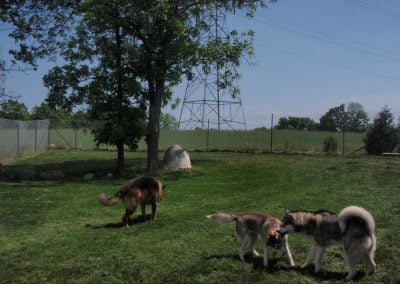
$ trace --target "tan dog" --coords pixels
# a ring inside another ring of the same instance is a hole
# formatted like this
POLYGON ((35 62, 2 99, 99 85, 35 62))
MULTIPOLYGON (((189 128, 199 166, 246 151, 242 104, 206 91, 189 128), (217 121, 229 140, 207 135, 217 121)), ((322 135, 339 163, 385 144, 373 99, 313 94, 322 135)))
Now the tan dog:
POLYGON ((290 266, 294 266, 293 259, 287 241, 288 235, 279 235, 279 229, 281 225, 281 221, 271 216, 254 213, 233 214, 220 213, 216 214, 208 215, 207 218, 214 220, 220 223, 228 223, 234 221, 236 222, 235 234, 239 245, 239 256, 242 261, 244 261, 244 249, 246 245, 249 245, 252 256, 259 256, 254 247, 256 242, 260 235, 264 238, 265 242, 264 248, 263 261, 264 266, 268 268, 268 259, 269 249, 272 248, 281 250, 284 255, 286 254, 288 258, 290 266))
POLYGON ((141 205, 142 213, 142 217, 146 222, 145 206, 150 203, 152 207, 152 215, 153 219, 156 219, 156 216, 158 204, 162 199, 165 188, 162 185, 160 181, 154 178, 150 177, 140 177, 131 180, 126 183, 111 199, 107 199, 105 194, 101 192, 98 198, 100 203, 107 206, 111 206, 118 202, 121 198, 123 202, 126 210, 122 220, 123 225, 129 227, 130 216, 134 213, 136 209, 139 204, 141 205))

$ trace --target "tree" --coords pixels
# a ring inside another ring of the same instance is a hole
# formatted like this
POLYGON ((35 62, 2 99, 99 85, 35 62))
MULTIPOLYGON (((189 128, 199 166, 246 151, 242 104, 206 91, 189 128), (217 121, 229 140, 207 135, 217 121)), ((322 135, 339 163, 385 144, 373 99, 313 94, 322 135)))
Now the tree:
POLYGON ((52 120, 53 121, 62 121, 69 120, 71 115, 68 111, 67 113, 64 109, 55 109, 51 108, 47 102, 42 102, 39 106, 35 106, 32 108, 31 115, 31 119, 35 120, 48 119, 52 120))
POLYGON ((176 118, 176 117, 171 114, 167 113, 161 113, 161 117, 160 128, 163 129, 178 129, 178 122, 176 118))
POLYGON ((307 130, 315 130, 317 129, 317 125, 313 119, 305 117, 287 117, 289 118, 284 117, 279 119, 278 124, 278 125, 274 127, 277 129, 286 129, 307 130))
POLYGON ((354 102, 350 102, 347 106, 347 117, 346 130, 356 132, 363 132, 366 130, 368 126, 369 120, 368 116, 364 108, 360 103, 354 102))
POLYGON ((390 110, 386 105, 378 114, 370 128, 368 129, 367 134, 364 140, 366 150, 368 154, 373 154, 378 155, 384 152, 392 152, 396 148, 398 141, 398 134, 394 126, 393 119, 393 115, 390 110))
POLYGON ((330 109, 320 118, 320 122, 319 124, 320 130, 325 131, 341 131, 345 130, 347 118, 347 113, 345 109, 345 104, 341 104, 341 105, 330 109))
MULTIPOLYGON (((191 73, 194 67, 201 67, 206 72, 210 70, 210 64, 215 64, 222 70, 225 65, 239 65, 243 53, 252 54, 251 44, 253 36, 251 31, 240 34, 236 31, 232 31, 224 38, 208 38, 203 35, 216 26, 208 20, 215 15, 215 8, 230 13, 242 8, 250 17, 257 7, 266 6, 266 0, 239 0, 235 1, 217 0, 141 0, 135 1, 123 0, 95 1, 73 0, 39 0, 35 1, 21 0, 17 1, 5 0, 4 7, 1 19, 16 27, 10 36, 22 43, 19 49, 11 52, 16 59, 35 66, 37 59, 60 53, 68 64, 52 70, 45 79, 46 85, 50 87, 49 103, 71 109, 74 104, 87 104, 89 116, 93 119, 103 119, 107 122, 102 135, 97 136, 99 143, 117 143, 119 162, 121 157, 124 142, 136 141, 137 136, 125 136, 123 132, 132 130, 132 119, 142 120, 144 106, 148 105, 148 123, 146 139, 148 144, 147 169, 153 171, 158 168, 158 141, 160 125, 161 109, 171 97, 171 88, 180 82, 184 76, 191 78, 191 73)), ((238 77, 237 73, 226 72, 221 76, 220 87, 231 89, 234 96, 236 91, 231 83, 238 77)), ((133 131, 138 135, 142 134, 141 129, 142 123, 137 123, 138 131, 133 131)))
POLYGON ((5 100, 7 101, 3 101, 0 105, 0 118, 10 119, 19 120, 29 120, 30 115, 28 110, 24 103, 19 103, 18 101, 14 100, 5 100))

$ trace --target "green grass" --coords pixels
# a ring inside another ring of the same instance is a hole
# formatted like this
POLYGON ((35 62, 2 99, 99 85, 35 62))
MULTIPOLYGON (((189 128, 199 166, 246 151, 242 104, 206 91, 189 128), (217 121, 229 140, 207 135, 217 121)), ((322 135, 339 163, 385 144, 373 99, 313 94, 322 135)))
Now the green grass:
MULTIPOLYGON (((41 155, 16 161, 16 165, 29 166, 38 169, 62 169, 73 178, 62 182, 43 182, 0 183, 0 283, 183 283, 340 283, 346 275, 344 262, 339 247, 329 247, 323 259, 323 271, 317 275, 297 267, 305 260, 310 243, 303 235, 291 235, 289 239, 291 248, 297 268, 289 268, 286 259, 278 254, 271 257, 271 266, 267 269, 263 268, 261 257, 246 256, 246 263, 238 260, 236 243, 232 239, 233 224, 220 225, 205 219, 205 215, 216 212, 264 212, 281 218, 284 208, 314 210, 322 208, 337 211, 350 204, 366 207, 376 218, 378 247, 376 257, 377 273, 371 276, 366 275, 366 265, 360 265, 357 279, 359 283, 399 283, 400 249, 398 243, 400 215, 400 159, 358 156, 352 157, 270 154, 212 153, 191 153, 193 170, 176 172, 161 172, 159 176, 167 186, 165 198, 160 205, 158 219, 143 223, 137 222, 132 228, 123 228, 112 225, 120 222, 123 212, 121 203, 111 207, 101 207, 96 200, 98 193, 103 191, 110 195, 114 194, 123 183, 123 179, 108 180, 99 178, 87 183, 77 178, 90 171, 103 175, 114 167, 116 153, 110 152, 72 151, 50 151, 41 155)), ((145 153, 127 153, 127 164, 132 172, 140 173, 145 165, 145 153)), ((261 240, 256 248, 261 252, 262 246, 261 240)))
MULTIPOLYGON (((323 151, 323 143, 325 137, 332 136, 338 141, 338 152, 342 152, 342 133, 334 132, 283 130, 274 130, 273 145, 273 150, 277 152, 298 152, 319 153, 323 151)), ((219 131, 211 130, 209 135, 208 146, 209 150, 257 151, 270 151, 271 146, 270 131, 219 131)), ((171 130, 162 130, 160 134, 159 146, 161 150, 165 150, 172 145, 177 144, 181 145, 187 149, 194 150, 203 150, 207 149, 207 131, 203 130, 187 130, 183 131, 171 130)), ((80 130, 76 132, 76 142, 75 139, 75 132, 71 129, 52 129, 50 136, 50 144, 62 145, 68 148, 75 148, 75 141, 77 148, 86 149, 93 149, 95 145, 90 131, 85 132, 80 130)), ((365 137, 365 133, 345 133, 345 152, 348 153, 365 145, 361 140, 365 137)), ((146 144, 143 138, 139 144, 139 151, 146 151, 146 144)))

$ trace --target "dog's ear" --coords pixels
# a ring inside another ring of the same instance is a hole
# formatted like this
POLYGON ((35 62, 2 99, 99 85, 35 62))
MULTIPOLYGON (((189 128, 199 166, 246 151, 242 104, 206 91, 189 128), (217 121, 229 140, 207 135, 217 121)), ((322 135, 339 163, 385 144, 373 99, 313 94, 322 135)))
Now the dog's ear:
POLYGON ((287 208, 284 209, 284 214, 286 215, 292 213, 290 212, 292 211, 287 208))

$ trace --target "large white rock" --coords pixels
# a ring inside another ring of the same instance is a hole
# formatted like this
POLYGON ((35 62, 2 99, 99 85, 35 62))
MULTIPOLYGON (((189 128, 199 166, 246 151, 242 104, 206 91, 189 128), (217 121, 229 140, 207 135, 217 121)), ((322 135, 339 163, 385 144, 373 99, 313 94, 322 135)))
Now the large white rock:
POLYGON ((191 164, 190 157, 186 150, 185 150, 179 145, 174 145, 167 149, 165 153, 164 158, 164 167, 173 169, 192 168, 191 164))

